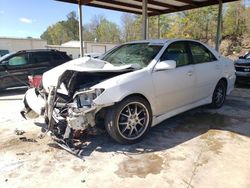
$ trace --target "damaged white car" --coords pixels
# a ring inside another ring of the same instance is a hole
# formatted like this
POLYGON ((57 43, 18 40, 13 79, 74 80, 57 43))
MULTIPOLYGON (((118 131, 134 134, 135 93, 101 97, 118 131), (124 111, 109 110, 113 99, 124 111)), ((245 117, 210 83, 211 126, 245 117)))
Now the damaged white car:
POLYGON ((200 42, 192 40, 179 40, 175 39, 171 40, 165 40, 152 40, 131 42, 118 46, 97 59, 85 57, 70 61, 51 70, 43 74, 42 82, 39 89, 29 89, 25 95, 24 100, 25 109, 21 112, 24 117, 30 118, 40 116, 44 116, 47 127, 57 138, 68 144, 72 144, 72 139, 75 131, 82 131, 97 126, 104 126, 111 137, 118 142, 124 144, 129 144, 137 142, 144 137, 151 127, 170 117, 196 107, 206 104, 210 104, 217 109, 222 106, 225 100, 226 95, 230 93, 234 88, 235 76, 235 71, 233 62, 221 56, 214 50, 200 42))

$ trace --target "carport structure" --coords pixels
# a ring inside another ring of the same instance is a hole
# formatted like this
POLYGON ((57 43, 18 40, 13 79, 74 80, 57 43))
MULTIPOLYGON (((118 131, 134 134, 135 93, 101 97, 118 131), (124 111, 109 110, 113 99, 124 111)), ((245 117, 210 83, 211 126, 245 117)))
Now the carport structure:
POLYGON ((80 47, 80 53, 83 57, 83 44, 82 21, 82 5, 87 6, 95 7, 112 10, 120 11, 129 13, 140 14, 142 15, 142 38, 147 40, 148 36, 148 17, 171 13, 178 12, 191 9, 214 5, 219 5, 217 21, 217 27, 216 38, 215 42, 216 46, 215 47, 218 52, 220 43, 221 36, 222 14, 222 9, 223 3, 236 1, 238 0, 55 0, 68 3, 78 4, 79 8, 79 37, 81 46, 80 47))

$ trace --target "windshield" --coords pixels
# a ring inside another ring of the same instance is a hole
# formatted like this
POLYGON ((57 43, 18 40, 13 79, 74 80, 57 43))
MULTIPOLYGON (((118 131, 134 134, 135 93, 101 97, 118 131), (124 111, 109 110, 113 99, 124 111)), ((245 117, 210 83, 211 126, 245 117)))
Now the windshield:
POLYGON ((132 44, 128 44, 122 45, 120 47, 116 48, 107 54, 101 59, 114 65, 118 65, 118 66, 122 65, 131 64, 137 64, 141 66, 142 68, 147 66, 151 61, 158 53, 162 47, 161 45, 151 45, 148 43, 136 43, 132 44))
POLYGON ((245 57, 245 59, 250 59, 250 53, 248 53, 245 57))

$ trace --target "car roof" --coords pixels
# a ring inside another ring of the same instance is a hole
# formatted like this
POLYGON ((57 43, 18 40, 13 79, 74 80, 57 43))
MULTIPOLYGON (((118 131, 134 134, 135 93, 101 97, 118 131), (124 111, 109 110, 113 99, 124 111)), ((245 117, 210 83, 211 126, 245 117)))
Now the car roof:
POLYGON ((199 43, 203 45, 207 48, 218 58, 220 57, 220 54, 212 47, 211 47, 204 43, 198 40, 188 39, 183 39, 173 38, 171 39, 155 39, 143 40, 133 41, 125 43, 125 44, 129 44, 144 43, 149 43, 149 45, 165 45, 166 43, 173 42, 182 41, 195 42, 199 43))
POLYGON ((127 42, 126 44, 142 43, 146 43, 159 44, 163 44, 161 45, 165 44, 168 40, 169 42, 169 39, 150 39, 148 40, 142 40, 127 42))
POLYGON ((50 49, 33 49, 29 50, 21 50, 16 53, 30 52, 60 52, 58 50, 50 49))
POLYGON ((0 57, 0 61, 4 60, 5 59, 14 54, 16 53, 14 52, 10 52, 12 53, 5 54, 4 56, 0 57))
POLYGON ((196 42, 204 44, 204 43, 201 42, 201 41, 190 39, 178 39, 172 38, 174 39, 156 39, 142 40, 127 42, 126 44, 141 43, 146 43, 155 44, 159 44, 163 45, 168 42, 181 41, 185 41, 196 42))

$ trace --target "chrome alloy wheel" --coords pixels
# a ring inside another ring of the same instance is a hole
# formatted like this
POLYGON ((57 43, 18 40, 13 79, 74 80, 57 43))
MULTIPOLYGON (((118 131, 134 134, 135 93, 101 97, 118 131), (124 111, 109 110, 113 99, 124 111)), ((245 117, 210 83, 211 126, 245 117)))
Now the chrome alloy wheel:
POLYGON ((224 102, 225 98, 225 88, 223 84, 221 84, 216 88, 214 98, 215 96, 215 102, 217 106, 221 106, 224 102))
POLYGON ((118 129, 119 132, 122 137, 129 140, 133 140, 138 138, 143 135, 143 134, 146 130, 149 124, 149 113, 146 107, 142 103, 138 102, 131 102, 126 105, 120 112, 117 119, 118 129))

